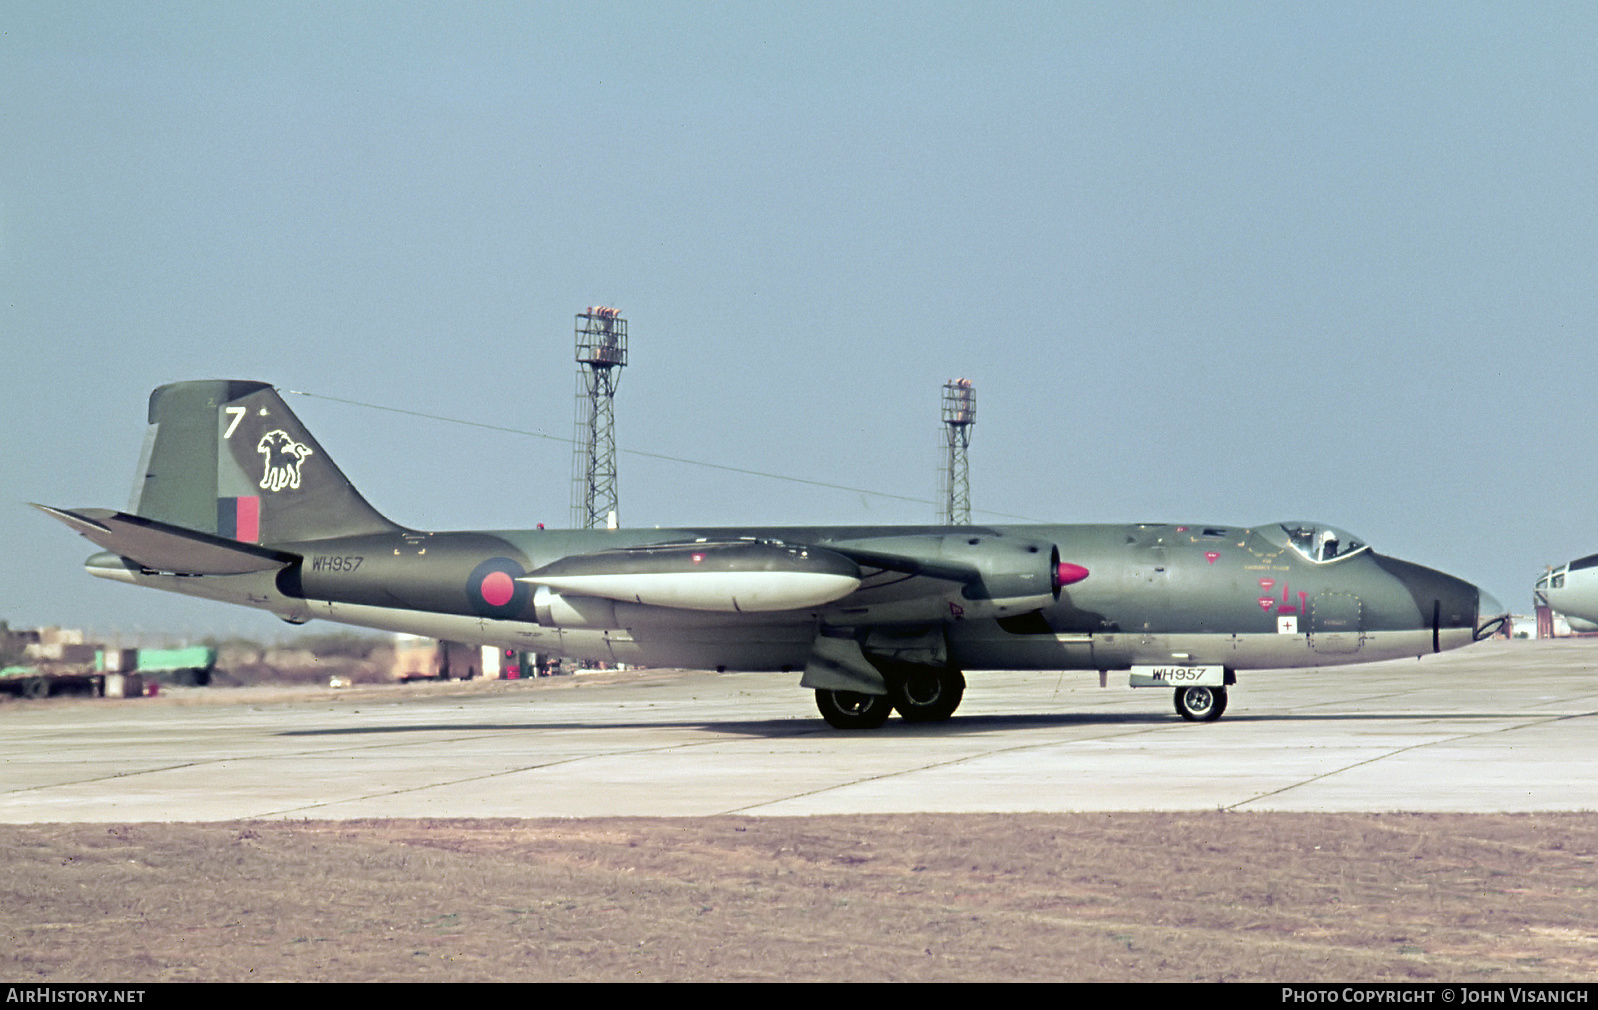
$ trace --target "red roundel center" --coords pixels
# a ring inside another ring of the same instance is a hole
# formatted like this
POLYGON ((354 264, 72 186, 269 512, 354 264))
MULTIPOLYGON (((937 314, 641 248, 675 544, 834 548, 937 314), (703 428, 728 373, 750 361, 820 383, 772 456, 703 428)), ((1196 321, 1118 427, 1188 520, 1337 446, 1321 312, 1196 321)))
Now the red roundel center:
POLYGON ((498 607, 503 606, 510 602, 514 594, 515 584, 510 574, 500 571, 494 571, 485 576, 482 582, 480 591, 485 602, 491 606, 498 607))

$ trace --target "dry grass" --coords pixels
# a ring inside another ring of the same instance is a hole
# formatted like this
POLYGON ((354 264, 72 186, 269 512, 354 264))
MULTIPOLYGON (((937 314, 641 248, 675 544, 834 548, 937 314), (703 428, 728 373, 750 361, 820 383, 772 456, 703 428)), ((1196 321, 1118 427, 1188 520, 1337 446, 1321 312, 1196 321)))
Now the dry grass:
POLYGON ((302 980, 974 980, 1561 981, 1598 979, 1598 815, 1299 815, 1262 813, 853 816, 797 819, 643 819, 0 826, 0 975, 15 981, 302 980))

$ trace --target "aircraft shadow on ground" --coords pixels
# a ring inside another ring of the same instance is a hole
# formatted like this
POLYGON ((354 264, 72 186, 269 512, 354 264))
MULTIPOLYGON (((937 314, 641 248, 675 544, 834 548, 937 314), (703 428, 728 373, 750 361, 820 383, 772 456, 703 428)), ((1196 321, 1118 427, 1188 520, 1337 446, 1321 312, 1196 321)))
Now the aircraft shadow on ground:
MULTIPOLYGON (((870 730, 838 730, 827 726, 821 719, 697 720, 633 722, 623 721, 503 722, 416 724, 285 730, 276 735, 288 737, 349 736, 413 733, 484 733, 662 729, 696 730, 719 735, 777 739, 822 734, 850 738, 891 737, 955 737, 985 733, 1083 726, 1184 727, 1177 717, 1162 713, 1095 713, 1069 712, 955 717, 940 723, 910 723, 894 718, 881 728, 870 730)), ((1514 713, 1323 713, 1241 714, 1226 717, 1218 726, 1245 724, 1366 722, 1454 722, 1518 717, 1514 713)), ((1186 723, 1187 731, 1203 734, 1211 727, 1186 723)))

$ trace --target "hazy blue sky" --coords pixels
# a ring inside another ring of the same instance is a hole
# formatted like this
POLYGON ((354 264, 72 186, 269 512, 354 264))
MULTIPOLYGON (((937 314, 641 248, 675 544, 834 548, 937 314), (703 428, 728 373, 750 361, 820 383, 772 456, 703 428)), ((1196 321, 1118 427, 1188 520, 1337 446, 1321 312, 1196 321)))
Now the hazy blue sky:
MULTIPOLYGON (((979 399, 970 468, 977 521, 1016 515, 1051 521, 1333 522, 1393 554, 1475 580, 1520 610, 1542 566, 1598 550, 1595 347, 1598 269, 1598 6, 1587 3, 1045 3, 128 4, 0 1, 0 333, 7 368, 0 410, 0 619, 112 629, 278 633, 275 618, 92 580, 80 566, 93 547, 23 503, 124 507, 133 478, 149 389, 168 380, 223 376, 569 438, 573 425, 572 315, 593 303, 618 305, 630 322, 631 356, 616 403, 620 445, 926 499, 922 504, 622 456, 623 524, 925 522, 936 516, 940 384, 969 376, 979 399)), ((569 523, 570 446, 290 395, 289 401, 375 505, 400 522, 429 529, 569 523)))

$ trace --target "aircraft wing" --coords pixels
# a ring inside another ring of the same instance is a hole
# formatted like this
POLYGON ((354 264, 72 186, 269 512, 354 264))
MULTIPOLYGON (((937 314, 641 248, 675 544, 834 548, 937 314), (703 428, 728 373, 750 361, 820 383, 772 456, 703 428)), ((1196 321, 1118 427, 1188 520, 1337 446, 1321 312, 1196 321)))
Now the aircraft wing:
POLYGON ((892 579, 895 574, 901 579, 920 577, 964 585, 980 583, 983 575, 973 564, 888 553, 849 546, 831 548, 856 562, 865 571, 875 570, 866 578, 892 579))
POLYGON ((33 503, 36 508, 62 522, 99 546, 131 560, 150 570, 187 575, 236 575, 279 568, 297 559, 298 555, 229 539, 125 513, 103 509, 66 510, 33 503))

